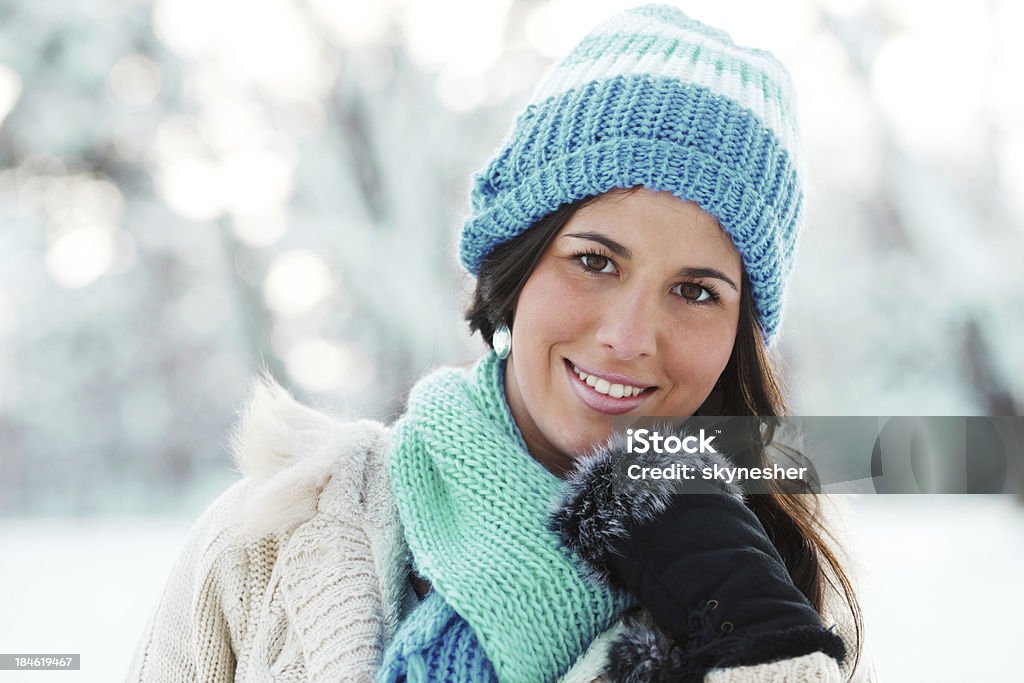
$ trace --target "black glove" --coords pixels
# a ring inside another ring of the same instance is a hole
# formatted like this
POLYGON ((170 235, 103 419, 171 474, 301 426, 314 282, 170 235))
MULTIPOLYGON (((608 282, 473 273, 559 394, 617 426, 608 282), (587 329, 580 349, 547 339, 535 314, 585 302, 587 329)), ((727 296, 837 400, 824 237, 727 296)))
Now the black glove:
POLYGON ((594 576, 634 595, 664 633, 638 637, 635 631, 611 648, 619 680, 700 680, 712 668, 758 664, 822 651, 842 663, 846 649, 840 636, 823 627, 819 615, 791 579, 781 557, 754 513, 744 504, 739 486, 718 481, 629 481, 624 475, 628 464, 655 467, 684 463, 695 467, 695 473, 715 463, 732 466, 718 454, 637 456, 626 452, 624 439, 616 439, 602 452, 583 461, 569 481, 568 493, 556 508, 552 523, 565 545, 579 553, 594 576), (635 651, 638 645, 658 651, 663 660, 652 664, 650 657, 635 651), (639 665, 648 669, 643 677, 636 675, 639 665))

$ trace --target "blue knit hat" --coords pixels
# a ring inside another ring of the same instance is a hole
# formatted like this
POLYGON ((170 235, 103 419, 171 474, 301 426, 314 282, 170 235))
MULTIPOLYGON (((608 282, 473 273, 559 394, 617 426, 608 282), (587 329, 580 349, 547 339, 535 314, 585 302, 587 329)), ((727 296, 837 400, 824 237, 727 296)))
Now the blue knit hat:
POLYGON ((621 12, 595 28, 559 63, 546 74, 508 136, 486 168, 474 176, 470 215, 465 222, 459 244, 461 264, 476 276, 486 255, 564 204, 619 188, 642 186, 693 201, 718 220, 741 254, 766 344, 771 344, 780 325, 785 284, 791 271, 802 211, 803 175, 791 80, 784 66, 768 52, 735 45, 726 33, 691 19, 672 6, 648 5, 621 12))

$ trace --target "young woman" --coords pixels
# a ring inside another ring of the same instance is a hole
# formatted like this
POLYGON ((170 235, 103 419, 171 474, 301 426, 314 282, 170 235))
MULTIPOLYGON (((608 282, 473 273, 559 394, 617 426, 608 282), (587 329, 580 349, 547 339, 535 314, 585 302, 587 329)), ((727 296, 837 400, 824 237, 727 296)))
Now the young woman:
MULTIPOLYGON (((299 404, 269 378, 257 384, 236 435, 235 456, 245 477, 217 500, 197 523, 139 646, 131 680, 626 681, 829 681, 873 679, 861 655, 859 617, 851 585, 831 548, 816 497, 777 490, 754 496, 723 482, 698 495, 679 495, 654 487, 626 493, 613 484, 613 464, 623 447, 612 433, 613 416, 778 416, 786 409, 767 353, 778 327, 801 216, 802 182, 789 76, 770 54, 736 45, 724 34, 665 6, 644 6, 622 13, 594 29, 544 80, 491 163, 476 177, 460 247, 461 262, 478 280, 467 320, 492 349, 470 369, 441 368, 415 384, 404 416, 390 430, 373 422, 342 424, 299 404)), ((762 463, 770 429, 758 449, 735 457, 762 463)))

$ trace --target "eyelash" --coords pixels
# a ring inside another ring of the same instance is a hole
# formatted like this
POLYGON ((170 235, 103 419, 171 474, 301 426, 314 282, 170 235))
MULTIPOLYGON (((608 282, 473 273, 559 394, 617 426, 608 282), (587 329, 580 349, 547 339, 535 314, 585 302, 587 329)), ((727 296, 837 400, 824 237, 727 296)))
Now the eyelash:
MULTIPOLYGON (((697 306, 703 306, 715 304, 719 302, 720 298, 719 292, 715 286, 709 283, 695 282, 683 282, 673 286, 673 290, 680 285, 693 285, 701 288, 708 293, 709 298, 703 301, 698 301, 679 295, 679 298, 690 304, 697 306)), ((575 263, 585 272, 589 274, 605 274, 586 265, 584 259, 587 257, 594 257, 603 258, 617 268, 614 258, 610 255, 599 250, 578 251, 572 257, 575 263)))

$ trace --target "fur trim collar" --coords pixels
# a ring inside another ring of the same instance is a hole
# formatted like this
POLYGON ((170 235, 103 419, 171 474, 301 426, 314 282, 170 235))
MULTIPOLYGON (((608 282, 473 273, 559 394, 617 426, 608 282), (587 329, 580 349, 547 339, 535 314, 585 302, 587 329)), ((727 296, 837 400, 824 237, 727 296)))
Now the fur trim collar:
POLYGON ((332 477, 349 481, 349 487, 339 480, 333 484, 330 505, 348 509, 357 515, 364 506, 362 479, 381 469, 379 465, 386 451, 387 431, 383 425, 372 421, 342 422, 301 404, 265 371, 251 386, 237 425, 230 438, 234 462, 250 487, 239 527, 243 535, 256 537, 284 532, 313 517, 320 506, 321 493, 332 477))

